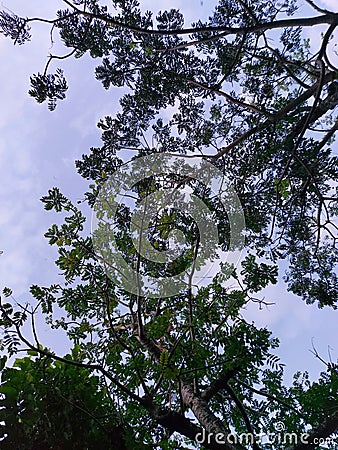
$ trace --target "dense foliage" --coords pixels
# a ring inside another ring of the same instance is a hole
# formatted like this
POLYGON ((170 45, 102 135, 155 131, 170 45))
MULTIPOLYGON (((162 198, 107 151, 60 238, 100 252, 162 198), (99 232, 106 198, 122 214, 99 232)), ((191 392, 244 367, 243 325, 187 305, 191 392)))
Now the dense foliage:
MULTIPOLYGON (((117 115, 103 118, 97 126, 102 130, 102 148, 92 148, 76 165, 80 174, 91 183, 85 199, 92 208, 105 184, 133 153, 133 159, 153 155, 196 155, 213 164, 224 177, 230 177, 245 214, 246 251, 240 266, 231 268, 224 260, 210 282, 196 288, 191 281, 176 296, 150 296, 127 292, 106 273, 90 236, 83 234, 85 218, 78 207, 54 187, 42 199, 45 208, 65 215, 62 226, 52 225, 45 237, 59 249, 56 263, 65 282, 47 287, 31 286, 34 308, 2 302, 3 350, 14 356, 23 345, 39 355, 16 360, 16 368, 3 369, 1 410, 3 449, 25 441, 28 449, 42 443, 47 448, 114 448, 113 434, 128 448, 184 448, 188 445, 198 448, 196 437, 204 429, 211 439, 202 443, 206 449, 286 449, 286 442, 259 442, 258 436, 276 432, 274 423, 283 422, 288 433, 310 433, 308 443, 290 442, 290 449, 321 449, 316 438, 329 438, 338 428, 337 365, 330 363, 318 382, 310 383, 307 374, 296 374, 292 388, 283 385, 283 366, 274 352, 279 343, 269 330, 246 323, 240 311, 249 301, 260 301, 259 291, 277 282, 279 261, 287 262, 286 282, 289 290, 311 305, 336 307, 338 295, 336 234, 338 165, 330 145, 338 128, 335 110, 338 103, 338 70, 331 61, 330 42, 338 23, 338 14, 321 9, 308 0, 316 15, 302 19, 296 0, 273 1, 221 0, 208 21, 194 23, 187 29, 182 12, 172 9, 156 13, 142 12, 136 0, 115 0, 109 7, 98 0, 72 0, 52 20, 23 18, 1 11, 0 31, 20 45, 31 39, 30 27, 37 21, 47 22, 76 59, 87 53, 98 60, 96 77, 108 91, 111 86, 125 87, 117 115), (63 328, 75 346, 71 354, 63 359, 39 343, 24 338, 23 325, 40 308, 51 327, 63 328), (216 434, 248 433, 257 439, 256 443, 217 442, 216 434), (314 43, 304 38, 304 28, 317 25, 326 26, 321 39, 314 43), (63 319, 52 316, 56 306, 64 311, 63 319)), ((160 264, 140 256, 134 246, 131 225, 132 206, 118 207, 114 223, 120 254, 139 274, 160 278, 190 270, 200 248, 201 235, 192 218, 174 208, 164 208, 153 220, 148 237, 152 247, 158 250, 170 250, 170 232, 174 228, 185 234, 186 246, 174 261, 160 264)), ((170 186, 189 190, 211 210, 218 223, 219 245, 224 252, 229 251, 230 219, 213 194, 190 177, 153 173, 130 188, 136 204, 170 186)), ((57 55, 51 55, 43 72, 32 76, 30 95, 53 110, 66 95, 68 86, 63 71, 48 72, 57 55)), ((11 291, 5 288, 4 297, 11 297, 11 291)))
MULTIPOLYGON (((4 369, 2 376, 1 394, 5 397, 1 401, 1 419, 5 421, 1 428, 1 437, 7 436, 0 446, 4 449, 9 449, 13 448, 42 450, 52 448, 56 450, 94 448, 116 448, 123 449, 124 430, 118 412, 107 395, 107 388, 101 388, 98 376, 93 376, 90 370, 76 367, 48 359, 33 359, 37 352, 30 351, 30 355, 15 361, 14 367, 4 369)), ((75 349, 69 357, 74 357, 76 353, 75 349)))

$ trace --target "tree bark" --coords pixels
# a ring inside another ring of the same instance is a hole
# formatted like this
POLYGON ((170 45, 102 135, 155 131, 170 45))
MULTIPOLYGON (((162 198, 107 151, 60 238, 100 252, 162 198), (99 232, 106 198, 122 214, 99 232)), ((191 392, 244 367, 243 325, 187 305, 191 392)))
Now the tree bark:
POLYGON ((185 405, 190 408, 198 421, 205 429, 210 438, 215 441, 216 435, 223 435, 222 440, 227 441, 220 447, 226 450, 236 450, 244 447, 237 445, 231 443, 231 438, 230 434, 224 427, 222 423, 214 414, 210 409, 206 401, 196 394, 195 394, 192 386, 182 381, 181 388, 182 399, 185 405))

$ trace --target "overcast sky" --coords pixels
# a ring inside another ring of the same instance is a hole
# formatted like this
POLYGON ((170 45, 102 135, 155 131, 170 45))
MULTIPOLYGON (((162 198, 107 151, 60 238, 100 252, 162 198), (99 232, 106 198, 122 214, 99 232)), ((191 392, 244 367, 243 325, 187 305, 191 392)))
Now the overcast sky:
MULTIPOLYGON (((113 89, 107 92, 93 76, 96 62, 86 57, 76 61, 66 61, 62 64, 70 86, 66 101, 59 103, 55 112, 49 113, 46 104, 39 105, 27 95, 30 75, 43 70, 47 54, 57 51, 57 44, 50 50, 49 31, 45 25, 34 25, 32 42, 23 46, 13 46, 11 41, 0 36, 1 69, 0 74, 0 156, 2 188, 0 192, 0 250, 4 251, 0 258, 0 289, 7 286, 13 289, 14 296, 21 300, 29 300, 29 288, 31 284, 49 285, 54 282, 59 282, 57 269, 54 264, 56 250, 49 246, 43 234, 56 219, 52 213, 44 211, 43 206, 39 200, 52 186, 58 186, 65 195, 75 202, 82 199, 88 183, 75 172, 74 161, 93 146, 100 146, 100 131, 95 127, 99 119, 115 112, 118 106, 119 89, 113 89)), ((251 304, 244 313, 245 317, 259 325, 266 326, 282 341, 279 354, 288 367, 288 374, 297 370, 308 370, 314 379, 324 367, 309 351, 313 338, 317 349, 325 359, 328 354, 328 345, 332 348, 332 359, 338 358, 337 329, 337 313, 328 307, 320 311, 314 306, 305 305, 301 300, 287 293, 283 285, 279 284, 265 292, 266 300, 277 303, 267 309, 259 310, 257 304, 251 304)), ((1 5, 23 16, 35 15, 52 17, 54 9, 62 8, 62 2, 57 0, 4 0, 1 5)), ((215 2, 196 0, 175 1, 157 0, 156 5, 160 9, 180 7, 192 20, 207 17, 210 8, 215 2)), ((56 351, 64 353, 64 344, 56 335, 45 335, 49 327, 40 322, 40 332, 48 337, 48 345, 53 345, 56 351)), ((322 0, 321 7, 337 8, 337 0, 322 0)), ((308 32, 314 40, 319 34, 317 28, 308 32)), ((307 15, 311 13, 305 6, 301 12, 307 15)), ((142 2, 149 9, 154 2, 142 2)), ((89 211, 84 207, 84 210, 90 219, 89 211)))

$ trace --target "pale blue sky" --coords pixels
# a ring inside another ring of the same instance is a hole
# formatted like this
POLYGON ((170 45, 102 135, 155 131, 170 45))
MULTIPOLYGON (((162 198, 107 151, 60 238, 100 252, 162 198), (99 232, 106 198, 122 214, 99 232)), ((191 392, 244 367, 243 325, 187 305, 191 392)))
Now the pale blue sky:
MULTIPOLYGON (((48 52, 57 52, 57 43, 51 51, 48 26, 39 24, 34 26, 32 42, 23 46, 13 47, 12 42, 0 36, 1 69, 0 74, 0 156, 2 188, 0 192, 0 248, 4 253, 0 257, 0 289, 9 285, 18 299, 29 299, 28 289, 31 284, 48 285, 59 280, 57 269, 54 265, 56 250, 49 246, 43 234, 57 218, 44 210, 39 198, 54 186, 58 186, 65 195, 76 201, 82 198, 88 184, 75 172, 74 161, 93 146, 100 146, 100 133, 95 125, 101 117, 115 112, 118 105, 119 89, 113 89, 107 92, 94 78, 93 74, 96 61, 86 57, 76 61, 72 60, 62 63, 70 86, 66 100, 58 105, 55 112, 50 113, 45 104, 39 106, 27 95, 30 74, 43 70, 48 52)), ((287 293, 281 284, 266 290, 266 299, 277 304, 261 311, 256 304, 251 304, 244 313, 245 317, 271 329, 281 341, 280 355, 288 367, 287 373, 309 369, 313 378, 324 368, 309 351, 312 337, 320 354, 326 359, 328 346, 333 348, 332 355, 335 360, 338 356, 337 331, 337 313, 331 309, 318 310, 315 306, 306 305, 299 299, 287 293)), ((3 0, 2 5, 24 16, 35 15, 52 17, 54 10, 62 7, 62 1, 29 0, 3 0)), ((207 17, 210 8, 215 2, 195 0, 175 1, 157 0, 156 5, 159 9, 180 7, 192 20, 207 17)), ((49 344, 62 354, 64 350, 63 342, 56 335, 49 335, 47 325, 39 323, 40 333, 46 336, 49 344)), ((320 5, 334 8, 337 0, 324 0, 320 5)), ((154 9, 154 1, 141 1, 143 7, 154 9)), ((310 37, 319 36, 318 29, 309 30, 310 37)), ((309 14, 309 9, 304 7, 303 14, 309 14)), ((89 218, 89 211, 84 207, 89 218)))

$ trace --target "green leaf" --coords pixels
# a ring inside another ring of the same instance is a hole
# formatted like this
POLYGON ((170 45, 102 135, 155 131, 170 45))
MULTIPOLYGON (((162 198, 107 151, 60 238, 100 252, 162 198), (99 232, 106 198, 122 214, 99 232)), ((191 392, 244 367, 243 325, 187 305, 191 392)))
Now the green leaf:
POLYGON ((6 364, 7 360, 7 356, 4 356, 0 358, 0 370, 1 372, 4 368, 6 364))
POLYGON ((12 290, 10 288, 6 287, 3 289, 3 293, 5 297, 10 297, 12 294, 12 290))

